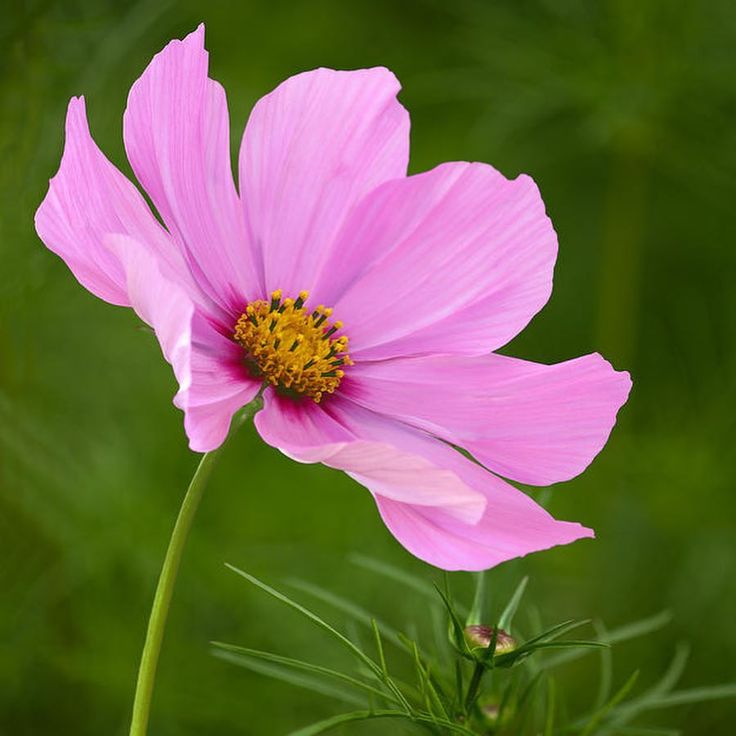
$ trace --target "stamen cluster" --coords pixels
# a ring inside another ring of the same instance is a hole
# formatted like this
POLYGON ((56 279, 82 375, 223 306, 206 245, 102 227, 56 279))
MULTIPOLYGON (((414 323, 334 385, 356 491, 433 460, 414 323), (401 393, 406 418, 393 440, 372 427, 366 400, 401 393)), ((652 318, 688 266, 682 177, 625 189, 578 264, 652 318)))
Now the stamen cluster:
POLYGON ((324 395, 335 391, 344 375, 342 367, 353 364, 347 352, 348 340, 346 336, 333 337, 342 327, 342 322, 329 322, 333 310, 320 305, 310 313, 304 306, 309 292, 301 291, 296 299, 288 298, 282 299, 281 289, 271 293, 271 301, 257 300, 249 303, 235 325, 233 337, 245 350, 247 365, 255 375, 262 378, 285 393, 297 396, 308 396, 318 403, 324 395))

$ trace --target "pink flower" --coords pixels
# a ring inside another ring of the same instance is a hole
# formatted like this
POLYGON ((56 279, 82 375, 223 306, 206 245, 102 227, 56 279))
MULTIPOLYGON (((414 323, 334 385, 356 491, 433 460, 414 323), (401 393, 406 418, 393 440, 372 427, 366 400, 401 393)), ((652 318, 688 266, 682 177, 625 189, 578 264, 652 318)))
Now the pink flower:
POLYGON ((386 525, 406 548, 426 562, 447 569, 475 569, 594 534, 579 524, 559 521, 499 476, 541 486, 569 479, 580 473, 604 445, 630 389, 630 379, 595 354, 548 367, 492 353, 522 330, 549 297, 558 242, 534 181, 524 175, 510 181, 487 164, 454 162, 408 177, 409 117, 396 98, 400 84, 384 67, 349 72, 320 69, 291 77, 256 104, 245 129, 239 156, 239 192, 232 177, 228 113, 223 88, 209 77, 203 25, 182 41, 174 40, 156 56, 131 90, 124 118, 124 142, 131 167, 164 222, 161 226, 134 185, 105 158, 90 136, 82 97, 69 101, 63 161, 36 216, 37 233, 92 293, 113 304, 129 306, 153 328, 180 386, 174 402, 182 410, 191 448, 199 453, 217 448, 227 435, 232 415, 267 386, 255 422, 262 439, 296 460, 341 469, 371 491, 386 525), (465 447, 479 462, 468 460, 452 446, 465 447))

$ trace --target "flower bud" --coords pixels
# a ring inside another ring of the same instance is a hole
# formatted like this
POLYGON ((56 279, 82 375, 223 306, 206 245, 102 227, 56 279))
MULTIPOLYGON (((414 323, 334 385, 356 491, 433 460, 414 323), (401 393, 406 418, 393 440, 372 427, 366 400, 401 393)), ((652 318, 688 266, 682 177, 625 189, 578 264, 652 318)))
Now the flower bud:
POLYGON ((497 724, 499 715, 499 706, 495 703, 487 703, 489 704, 482 705, 480 709, 481 714, 486 725, 490 726, 494 726, 497 724))
POLYGON ((490 729, 489 733, 496 733, 500 730, 506 733, 505 728, 514 720, 514 707, 512 703, 507 703, 502 712, 498 701, 480 701, 478 711, 482 724, 486 727, 490 729))
POLYGON ((464 631, 465 639, 469 647, 474 648, 482 648, 486 649, 490 646, 495 634, 495 649, 494 654, 499 655, 508 653, 514 650, 517 646, 517 642, 512 636, 501 629, 497 629, 483 625, 478 624, 467 626, 464 631))

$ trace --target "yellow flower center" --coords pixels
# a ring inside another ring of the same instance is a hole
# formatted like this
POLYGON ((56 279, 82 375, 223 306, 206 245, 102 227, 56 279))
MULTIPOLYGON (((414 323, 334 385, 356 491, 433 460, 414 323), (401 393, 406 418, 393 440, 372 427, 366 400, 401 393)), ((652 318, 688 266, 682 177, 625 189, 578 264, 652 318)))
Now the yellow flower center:
POLYGON ((324 395, 335 391, 344 375, 342 367, 353 364, 347 353, 348 337, 333 337, 342 327, 342 323, 328 321, 333 309, 321 305, 310 312, 303 306, 309 294, 305 291, 300 292, 296 300, 289 298, 283 299, 281 290, 272 292, 270 302, 259 300, 249 303, 235 324, 233 337, 246 351, 246 362, 252 373, 273 385, 284 393, 296 396, 308 396, 318 403, 324 395))

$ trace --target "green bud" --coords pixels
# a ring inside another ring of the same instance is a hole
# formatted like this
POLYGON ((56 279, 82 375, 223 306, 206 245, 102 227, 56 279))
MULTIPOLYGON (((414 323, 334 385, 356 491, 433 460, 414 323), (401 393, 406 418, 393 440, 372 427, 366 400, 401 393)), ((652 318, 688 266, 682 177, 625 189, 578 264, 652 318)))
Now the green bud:
POLYGON ((495 634, 495 649, 494 654, 499 655, 508 653, 516 649, 517 645, 516 640, 512 636, 501 629, 497 629, 483 625, 477 624, 468 626, 464 630, 465 639, 470 649, 479 648, 487 649, 490 646, 495 634))
POLYGON ((485 725, 494 726, 498 723, 499 709, 498 704, 492 703, 481 705, 480 711, 485 725))

